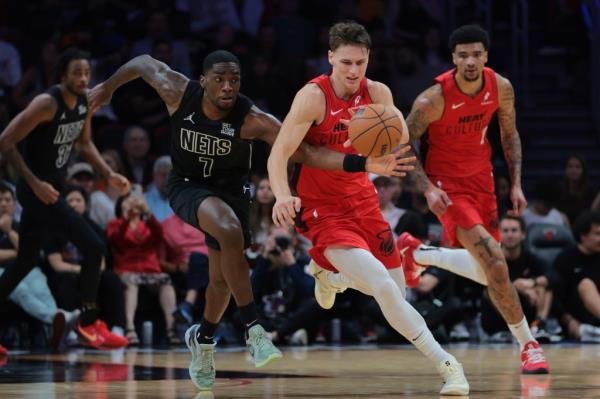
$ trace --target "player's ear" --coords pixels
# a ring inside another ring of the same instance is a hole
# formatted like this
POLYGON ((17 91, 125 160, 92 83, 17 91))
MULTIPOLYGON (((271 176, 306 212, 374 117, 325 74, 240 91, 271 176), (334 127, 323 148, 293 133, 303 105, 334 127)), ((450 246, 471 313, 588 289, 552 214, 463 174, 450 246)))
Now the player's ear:
POLYGON ((205 88, 206 81, 206 77, 202 74, 201 76, 200 74, 200 78, 199 80, 200 84, 203 89, 205 88))
POLYGON ((332 50, 328 50, 328 60, 329 64, 333 66, 333 52, 332 50))

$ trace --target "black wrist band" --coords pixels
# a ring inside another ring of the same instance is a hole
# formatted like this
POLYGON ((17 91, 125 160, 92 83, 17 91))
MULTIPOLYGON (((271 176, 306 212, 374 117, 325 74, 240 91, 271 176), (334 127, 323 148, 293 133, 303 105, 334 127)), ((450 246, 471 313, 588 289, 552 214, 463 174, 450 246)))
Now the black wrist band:
POLYGON ((343 170, 347 172, 366 172, 366 162, 367 158, 354 154, 345 155, 343 162, 343 170))

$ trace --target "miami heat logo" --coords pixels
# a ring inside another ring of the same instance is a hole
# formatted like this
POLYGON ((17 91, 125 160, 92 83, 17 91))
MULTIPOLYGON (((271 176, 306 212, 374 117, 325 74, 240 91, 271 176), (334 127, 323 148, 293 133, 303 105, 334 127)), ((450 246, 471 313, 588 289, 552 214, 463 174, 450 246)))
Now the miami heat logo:
POLYGON ((395 242, 394 244, 394 239, 393 234, 390 228, 387 229, 380 232, 375 236, 380 240, 380 246, 379 251, 385 256, 389 256, 393 253, 395 242))

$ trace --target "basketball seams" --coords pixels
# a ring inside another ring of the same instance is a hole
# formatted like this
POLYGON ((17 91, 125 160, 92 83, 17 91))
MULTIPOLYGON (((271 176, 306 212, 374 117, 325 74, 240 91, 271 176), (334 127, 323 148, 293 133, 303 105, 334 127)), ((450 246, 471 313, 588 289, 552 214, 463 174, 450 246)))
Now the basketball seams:
MULTIPOLYGON (((386 145, 387 140, 390 152, 394 145, 392 136, 394 136, 397 131, 401 137, 403 129, 399 126, 395 126, 397 123, 391 122, 388 126, 387 122, 396 119, 400 119, 400 117, 386 107, 379 104, 368 104, 363 109, 359 116, 353 117, 351 121, 356 122, 360 121, 361 124, 369 123, 369 121, 378 119, 378 121, 370 124, 369 126, 363 128, 361 132, 355 136, 352 141, 355 148, 361 153, 366 156, 371 156, 377 148, 380 153, 386 145), (366 148, 365 145, 358 145, 364 137, 367 137, 366 148), (367 116, 362 116, 368 114, 367 110, 375 115, 367 116), (377 128, 378 125, 382 125, 380 129, 377 128), (380 107, 382 112, 377 112, 380 107), (362 147, 362 151, 358 148, 362 147), (370 147, 368 143, 371 143, 370 147)), ((355 127, 353 130, 356 131, 355 127)))
MULTIPOLYGON (((359 134, 355 137, 353 141, 355 141, 374 127, 383 122, 383 123, 387 121, 398 117, 399 116, 395 115, 385 119, 381 119, 379 116, 380 121, 366 128, 359 134)), ((372 119, 370 118, 359 118, 362 119, 372 119)))

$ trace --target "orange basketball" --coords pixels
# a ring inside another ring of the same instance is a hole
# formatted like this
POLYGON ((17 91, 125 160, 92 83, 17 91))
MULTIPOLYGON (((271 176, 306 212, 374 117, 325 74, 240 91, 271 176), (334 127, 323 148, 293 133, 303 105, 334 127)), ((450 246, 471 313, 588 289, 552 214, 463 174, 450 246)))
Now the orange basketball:
POLYGON ((350 122, 348 133, 353 146, 359 153, 365 156, 382 156, 388 154, 397 146, 408 142, 408 133, 405 128, 405 124, 403 118, 396 113, 393 109, 382 104, 369 104, 357 110, 350 122))

